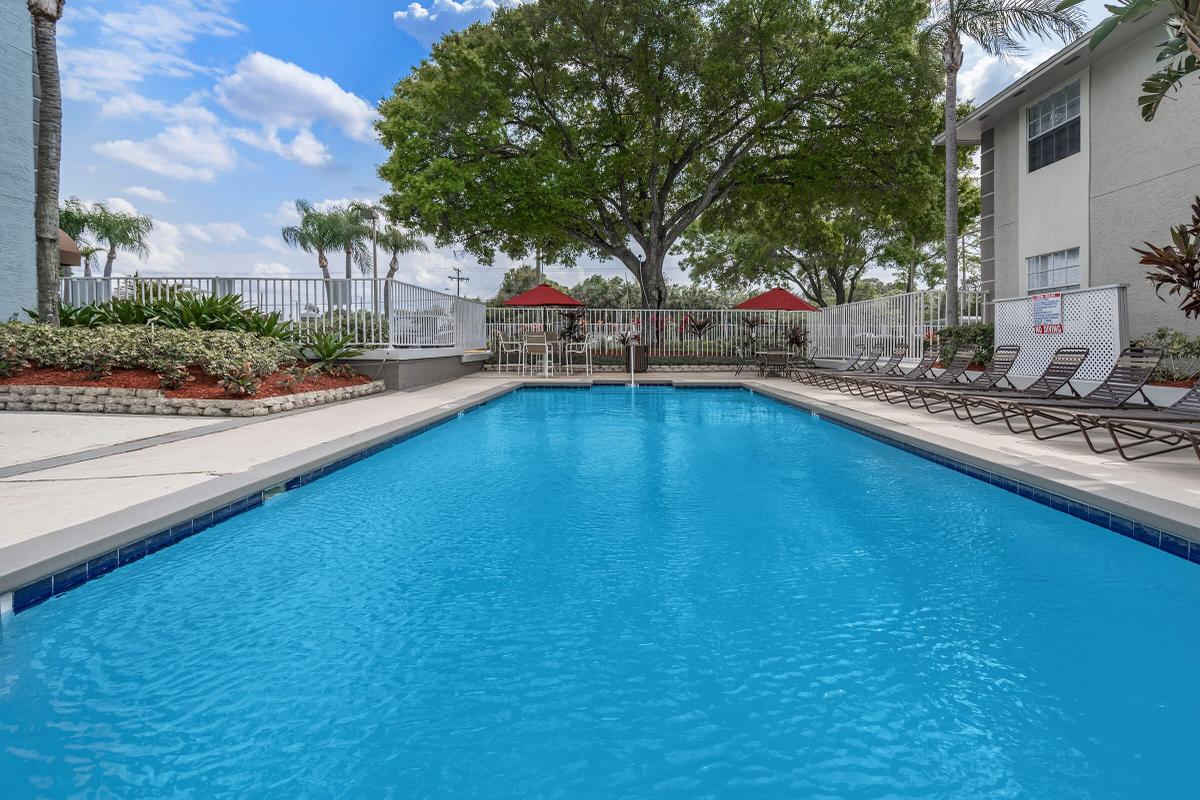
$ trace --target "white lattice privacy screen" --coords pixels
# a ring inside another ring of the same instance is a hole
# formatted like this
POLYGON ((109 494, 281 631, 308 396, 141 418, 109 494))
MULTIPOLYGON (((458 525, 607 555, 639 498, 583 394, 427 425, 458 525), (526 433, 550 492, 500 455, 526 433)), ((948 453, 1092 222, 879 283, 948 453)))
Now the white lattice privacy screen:
POLYGON ((1021 351, 1013 369, 1014 373, 1022 375, 1039 375, 1059 347, 1086 346, 1092 351, 1078 374, 1079 379, 1102 381, 1127 343, 1125 286, 1105 286, 1062 292, 1062 333, 1035 333, 1031 300, 1026 297, 995 301, 995 345, 1020 345, 1021 351))

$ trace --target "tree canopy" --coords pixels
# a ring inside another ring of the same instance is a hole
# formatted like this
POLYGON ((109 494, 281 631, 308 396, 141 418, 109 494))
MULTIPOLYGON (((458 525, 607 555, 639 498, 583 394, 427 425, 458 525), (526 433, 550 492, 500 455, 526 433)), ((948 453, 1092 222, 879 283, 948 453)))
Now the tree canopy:
POLYGON ((497 251, 522 259, 536 246, 556 262, 569 264, 582 254, 617 259, 637 279, 644 304, 658 306, 667 300, 662 265, 672 246, 706 210, 728 198, 787 187, 789 202, 808 206, 843 191, 872 192, 900 205, 906 200, 888 193, 916 149, 930 147, 924 117, 936 89, 914 34, 928 6, 915 0, 543 0, 497 11, 489 22, 447 35, 381 105, 380 138, 391 153, 379 172, 393 187, 384 201, 395 219, 490 263, 497 251))

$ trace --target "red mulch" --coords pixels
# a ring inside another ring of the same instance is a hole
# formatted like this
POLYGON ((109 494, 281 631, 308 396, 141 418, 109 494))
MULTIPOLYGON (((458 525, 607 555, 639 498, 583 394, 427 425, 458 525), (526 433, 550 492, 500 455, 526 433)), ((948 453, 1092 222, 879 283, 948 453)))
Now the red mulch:
MULTIPOLYGON (((41 385, 159 389, 159 377, 154 372, 147 370, 114 369, 112 376, 98 380, 90 380, 85 372, 48 368, 29 368, 14 376, 0 379, 0 385, 41 385)), ((276 372, 264 378, 258 391, 252 398, 268 397, 345 387, 370 382, 369 377, 358 375, 346 378, 322 374, 308 377, 293 389, 285 389, 279 382, 288 376, 283 372, 276 372)), ((228 398, 216 379, 194 368, 191 372, 194 380, 181 389, 163 390, 166 397, 200 399, 221 399, 228 398)))
POLYGON ((1196 379, 1189 379, 1185 380, 1163 381, 1157 380, 1149 381, 1149 385, 1156 386, 1186 388, 1190 388, 1196 383, 1196 379))

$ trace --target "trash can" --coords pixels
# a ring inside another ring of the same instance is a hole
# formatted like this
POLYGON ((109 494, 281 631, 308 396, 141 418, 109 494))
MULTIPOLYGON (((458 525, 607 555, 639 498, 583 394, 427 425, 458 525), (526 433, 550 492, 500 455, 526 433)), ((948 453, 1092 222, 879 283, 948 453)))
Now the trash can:
POLYGON ((643 344, 637 343, 626 344, 626 356, 625 367, 635 373, 643 373, 648 371, 648 364, 647 349, 643 344))

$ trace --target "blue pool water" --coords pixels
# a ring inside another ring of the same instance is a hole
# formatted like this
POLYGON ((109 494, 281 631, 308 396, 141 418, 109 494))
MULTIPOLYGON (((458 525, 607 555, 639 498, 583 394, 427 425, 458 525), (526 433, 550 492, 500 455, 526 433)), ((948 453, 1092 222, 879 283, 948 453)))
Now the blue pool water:
POLYGON ((12 618, 0 630, 0 797, 512 798, 1184 798, 1198 795, 1200 567, 745 391, 613 388, 517 392, 12 618))

